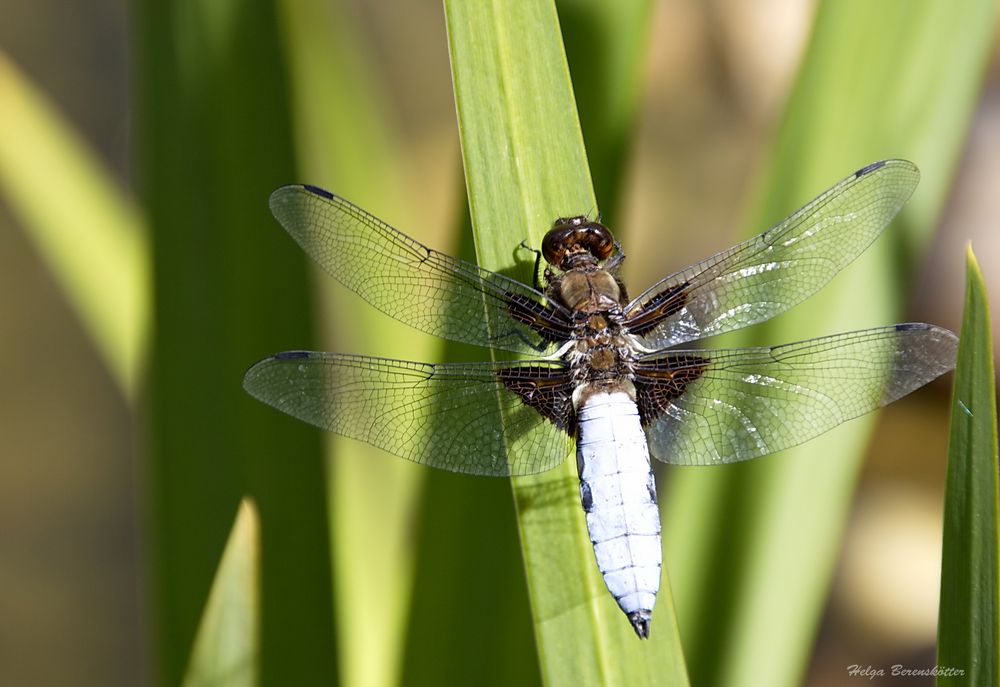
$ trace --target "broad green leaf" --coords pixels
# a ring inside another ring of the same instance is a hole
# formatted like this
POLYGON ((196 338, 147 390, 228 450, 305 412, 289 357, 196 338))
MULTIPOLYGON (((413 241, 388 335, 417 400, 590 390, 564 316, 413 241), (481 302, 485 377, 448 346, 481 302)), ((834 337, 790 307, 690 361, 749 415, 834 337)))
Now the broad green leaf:
POLYGON ((86 328, 126 397, 134 398, 147 334, 150 305, 148 251, 141 213, 102 162, 48 101, 4 54, 0 52, 0 110, 3 114, 3 124, 0 128, 0 192, 6 196, 86 328))
POLYGON ((953 392, 948 465, 945 489, 945 512, 938 641, 937 666, 949 672, 937 679, 938 685, 996 685, 1000 679, 1000 525, 998 513, 998 458, 997 411, 991 322, 986 285, 971 246, 968 251, 965 306, 953 392))
MULTIPOLYGON (((531 280, 530 256, 516 260, 518 243, 525 238, 536 246, 555 217, 591 211, 596 206, 553 4, 541 0, 518 3, 445 2, 457 106, 470 205, 479 263, 493 270, 515 271, 520 278, 531 280)), ((671 606, 669 584, 664 578, 649 644, 639 641, 604 586, 598 573, 580 507, 574 461, 568 459, 561 467, 536 477, 514 479, 514 493, 543 678, 547 684, 687 684, 671 606)))
POLYGON ((251 501, 244 499, 240 506, 219 565, 200 621, 187 671, 183 683, 183 687, 253 687, 258 684, 258 652, 260 619, 259 594, 260 523, 256 509, 251 501))
MULTIPOLYGON (((764 230, 852 171, 879 158, 902 157, 918 163, 924 179, 902 216, 869 251, 817 295, 780 318, 728 339, 726 345, 775 344, 901 320, 911 262, 926 246, 961 147, 993 41, 998 5, 988 1, 969 2, 960 13, 948 2, 838 0, 819 5, 812 36, 771 151, 745 231, 749 235, 764 230)), ((800 684, 825 601, 857 473, 874 418, 854 421, 796 449, 724 469, 674 469, 665 502, 666 548, 692 681, 705 686, 758 685, 763 674, 774 687, 800 684)))
POLYGON ((164 685, 180 682, 210 585, 238 503, 248 493, 259 507, 261 527, 260 684, 330 684, 336 680, 337 649, 333 636, 327 508, 320 436, 251 399, 241 388, 243 373, 256 360, 281 349, 311 346, 311 309, 305 257, 277 226, 266 208, 270 192, 293 177, 293 151, 287 89, 273 5, 265 0, 202 2, 183 0, 167 3, 145 0, 135 6, 138 169, 149 214, 154 262, 154 327, 147 428, 150 551, 158 645, 156 675, 164 685))

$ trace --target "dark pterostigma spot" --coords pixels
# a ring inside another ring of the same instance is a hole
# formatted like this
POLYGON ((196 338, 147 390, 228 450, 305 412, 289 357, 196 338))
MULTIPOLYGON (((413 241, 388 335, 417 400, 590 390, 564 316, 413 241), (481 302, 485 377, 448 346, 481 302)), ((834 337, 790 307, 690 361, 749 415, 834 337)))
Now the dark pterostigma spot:
POLYGON ((931 329, 931 325, 924 323, 903 323, 895 325, 895 331, 923 331, 931 329))
POLYGON ((309 358, 311 355, 309 351, 285 351, 277 353, 273 356, 273 359, 278 360, 283 360, 302 359, 309 358))
POLYGON ((332 199, 334 198, 333 194, 321 188, 311 185, 307 184, 303 184, 302 188, 314 194, 322 197, 328 199, 332 199))
POLYGON ((885 166, 886 162, 885 160, 881 160, 870 164, 860 169, 855 172, 855 177, 859 178, 869 173, 881 168, 885 166))

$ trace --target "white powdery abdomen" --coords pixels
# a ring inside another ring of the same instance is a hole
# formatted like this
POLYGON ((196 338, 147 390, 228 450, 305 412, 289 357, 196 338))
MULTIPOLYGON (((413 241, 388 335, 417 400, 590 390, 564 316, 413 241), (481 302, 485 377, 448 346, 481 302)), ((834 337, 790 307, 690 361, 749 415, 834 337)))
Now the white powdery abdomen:
POLYGON ((662 559, 659 516, 648 450, 637 407, 632 397, 624 391, 592 393, 584 401, 578 413, 578 432, 577 453, 583 506, 598 565, 609 591, 629 618, 639 635, 648 637, 648 624, 659 586, 662 559))

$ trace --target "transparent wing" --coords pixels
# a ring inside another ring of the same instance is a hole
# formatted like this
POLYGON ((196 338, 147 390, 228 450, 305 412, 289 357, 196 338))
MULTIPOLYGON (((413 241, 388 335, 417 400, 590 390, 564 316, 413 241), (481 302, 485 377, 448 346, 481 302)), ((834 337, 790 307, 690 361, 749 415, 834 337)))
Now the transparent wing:
POLYGON ((254 397, 298 419, 345 436, 364 441, 403 458, 432 467, 460 473, 500 476, 534 474, 560 464, 572 449, 571 429, 562 429, 543 415, 572 422, 571 403, 572 386, 566 368, 557 362, 510 363, 430 364, 319 352, 294 351, 278 354, 257 363, 244 375, 244 388, 254 397))
POLYGON ((889 160, 873 163, 851 175, 775 226, 756 237, 661 280, 626 307, 629 330, 641 336, 646 346, 655 350, 734 330, 772 318, 815 293, 870 245, 906 202, 919 181, 919 171, 912 163, 902 160, 889 160))
POLYGON ((681 465, 707 465, 742 461, 800 444, 842 423, 898 399, 955 367, 957 337, 948 330, 925 324, 902 324, 893 326, 846 333, 781 346, 742 349, 662 352, 641 361, 637 367, 636 386, 652 455, 662 461, 681 465), (665 380, 674 380, 669 393, 664 390, 665 380))
POLYGON ((383 312, 413 327, 450 340, 532 354, 546 352, 554 341, 565 337, 559 324, 569 316, 559 305, 546 302, 543 294, 519 282, 428 248, 343 199, 313 186, 291 185, 276 190, 270 197, 271 212, 302 248, 332 276, 383 312), (519 320, 512 319, 512 307, 521 315, 519 320))

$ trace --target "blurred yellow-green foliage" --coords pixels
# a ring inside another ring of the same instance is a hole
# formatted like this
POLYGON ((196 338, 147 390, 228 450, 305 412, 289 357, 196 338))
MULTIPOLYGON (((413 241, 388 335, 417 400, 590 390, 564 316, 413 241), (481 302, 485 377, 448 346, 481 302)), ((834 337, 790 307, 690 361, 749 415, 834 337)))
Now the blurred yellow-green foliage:
MULTIPOLYGON (((331 188, 432 246, 471 255, 444 11, 434 3, 292 0, 67 3, 40 0, 0 5, 0 367, 0 684, 174 684, 206 661, 203 644, 191 659, 194 637, 250 611, 259 621, 259 649, 238 642, 215 655, 238 656, 228 683, 259 679, 268 684, 532 684, 559 667, 540 668, 509 484, 434 474, 352 442, 330 440, 245 398, 239 380, 252 361, 280 349, 315 347, 413 359, 465 355, 396 325, 316 275, 266 211, 269 191, 285 182, 306 181, 331 188), (228 540, 233 543, 219 578, 243 581, 209 594, 228 540)), ((964 15, 942 2, 714 2, 610 3, 556 2, 599 209, 626 244, 628 281, 636 288, 765 227, 852 170, 878 157, 909 156, 925 178, 899 224, 821 301, 767 330, 768 341, 903 320, 929 321, 958 330, 965 241, 973 240, 994 300, 1000 287, 1000 80, 994 3, 970 2, 964 15)), ((661 489, 665 546, 688 670, 694 685, 840 685, 848 665, 934 665, 948 384, 942 381, 885 410, 871 436, 864 423, 798 452, 718 474, 671 471, 661 489)), ((573 660, 547 650, 542 661, 573 660)))

